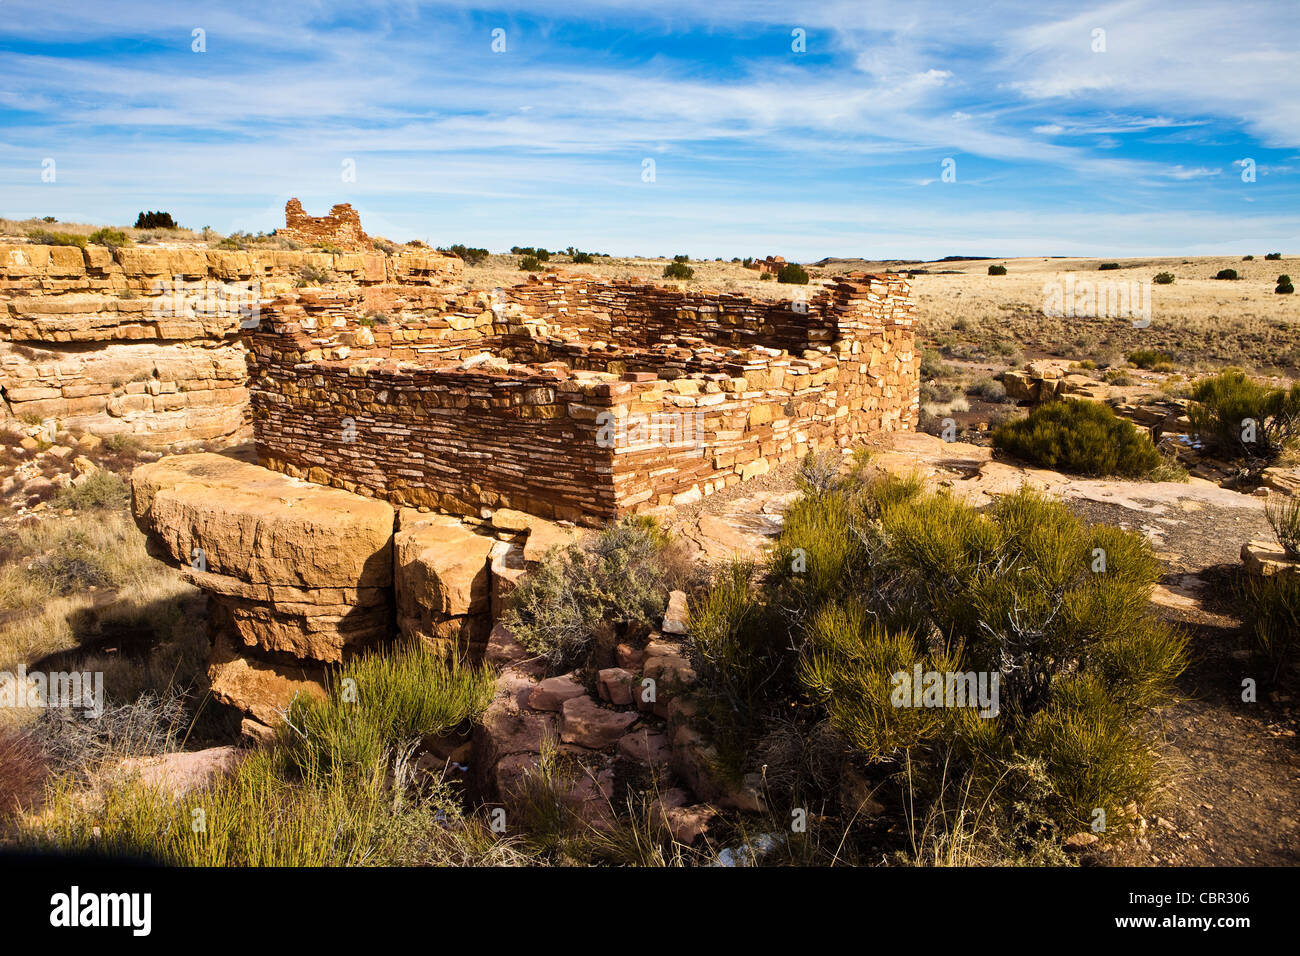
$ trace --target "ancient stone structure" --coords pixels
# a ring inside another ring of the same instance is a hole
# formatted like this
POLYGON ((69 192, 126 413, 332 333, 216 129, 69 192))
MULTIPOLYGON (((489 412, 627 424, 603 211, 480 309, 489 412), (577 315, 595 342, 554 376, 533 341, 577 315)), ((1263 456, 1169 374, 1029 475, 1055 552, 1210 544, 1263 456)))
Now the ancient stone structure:
POLYGON ((777 275, 787 263, 784 257, 770 255, 764 259, 753 259, 747 267, 757 271, 761 274, 777 275))
POLYGON ((476 519, 501 508, 590 525, 659 505, 689 503, 816 449, 845 447, 861 434, 914 427, 918 406, 918 365, 908 280, 900 275, 850 275, 807 301, 769 302, 738 296, 552 273, 492 294, 400 286, 391 288, 380 309, 359 291, 290 293, 263 304, 261 327, 251 335, 253 419, 259 457, 267 467, 405 506, 426 508, 476 519))
POLYGON ((390 257, 381 253, 335 254, 269 250, 252 252, 136 246, 120 248, 33 245, 0 243, 0 420, 52 421, 59 430, 78 429, 103 435, 131 434, 159 443, 228 438, 246 425, 248 397, 246 352, 241 336, 255 320, 263 299, 303 286, 326 284, 331 288, 358 290, 358 304, 386 301, 388 287, 441 283, 458 272, 461 260, 429 251, 413 251, 390 257))
POLYGON ((277 230, 277 235, 311 246, 329 245, 351 251, 373 250, 373 244, 362 228, 359 216, 349 203, 335 204, 326 217, 313 217, 307 214, 298 198, 292 198, 286 203, 285 212, 286 224, 284 228, 277 230))

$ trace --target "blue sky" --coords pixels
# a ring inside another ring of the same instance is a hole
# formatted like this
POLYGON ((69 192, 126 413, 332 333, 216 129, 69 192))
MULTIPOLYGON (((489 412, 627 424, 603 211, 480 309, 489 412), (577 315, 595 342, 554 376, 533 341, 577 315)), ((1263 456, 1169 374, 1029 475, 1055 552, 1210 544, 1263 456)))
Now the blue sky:
POLYGON ((1169 255, 1293 251, 1300 247, 1300 19, 1295 1, 1255 2, 818 3, 716 2, 472 4, 332 2, 219 4, 0 0, 0 215, 130 224, 140 209, 166 209, 187 226, 258 231, 282 225, 284 200, 296 194, 317 215, 339 200, 354 203, 371 234, 504 249, 517 244, 647 255, 926 258, 948 255, 1169 255), (193 52, 195 29, 205 30, 206 52, 193 52), (44 160, 54 159, 55 182, 42 182, 44 160), (494 30, 504 30, 505 52, 492 51, 494 30), (1241 178, 1246 158, 1254 161, 1254 182, 1241 178))

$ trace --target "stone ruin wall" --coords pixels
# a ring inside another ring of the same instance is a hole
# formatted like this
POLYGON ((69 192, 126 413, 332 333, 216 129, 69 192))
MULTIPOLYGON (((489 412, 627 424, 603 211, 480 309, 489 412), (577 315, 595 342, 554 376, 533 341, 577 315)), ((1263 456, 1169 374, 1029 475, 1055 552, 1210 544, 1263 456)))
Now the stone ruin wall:
POLYGON ((285 216, 286 226, 277 231, 277 235, 309 245, 333 245, 345 250, 360 251, 374 249, 373 243, 362 228, 359 215, 349 203, 334 204, 327 216, 315 217, 308 215, 297 197, 286 202, 285 216))
POLYGON ((286 295, 264 307, 262 328, 252 336, 254 430, 261 462, 274 470, 389 501, 478 519, 500 507, 589 526, 654 506, 689 503, 817 449, 846 446, 857 434, 914 427, 918 410, 918 366, 908 281, 902 276, 853 276, 808 301, 801 312, 787 302, 761 302, 730 294, 695 292, 590 277, 550 275, 499 293, 449 293, 397 305, 398 322, 371 325, 360 322, 354 295, 286 295))
POLYGON ((49 246, 0 243, 0 424, 54 421, 59 429, 80 429, 101 435, 132 434, 160 443, 231 438, 246 428, 248 412, 247 365, 239 307, 302 285, 304 270, 332 286, 361 290, 380 307, 394 295, 390 289, 441 284, 460 269, 460 260, 428 251, 389 257, 382 254, 333 254, 293 251, 236 251, 151 247, 49 246))

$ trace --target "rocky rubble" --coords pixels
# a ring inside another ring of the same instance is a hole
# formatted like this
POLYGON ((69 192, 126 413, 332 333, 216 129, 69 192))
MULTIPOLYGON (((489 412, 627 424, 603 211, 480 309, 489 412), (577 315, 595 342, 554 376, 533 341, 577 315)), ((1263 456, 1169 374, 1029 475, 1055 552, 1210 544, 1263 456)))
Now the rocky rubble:
POLYGON ((681 644, 655 632, 642 650, 623 645, 618 651, 624 666, 600 669, 589 686, 580 672, 542 678, 540 668, 503 624, 495 625, 489 643, 489 659, 502 666, 495 696, 474 736, 474 755, 479 793, 510 808, 532 776, 537 777, 546 752, 561 770, 566 797, 594 827, 609 825, 612 805, 621 805, 620 788, 658 792, 652 810, 663 818, 676 840, 689 844, 705 833, 718 805, 758 809, 751 780, 738 789, 719 778, 713 752, 689 723, 696 710, 689 697, 697 679, 681 644), (716 802, 714 806, 700 803, 698 794, 716 802))

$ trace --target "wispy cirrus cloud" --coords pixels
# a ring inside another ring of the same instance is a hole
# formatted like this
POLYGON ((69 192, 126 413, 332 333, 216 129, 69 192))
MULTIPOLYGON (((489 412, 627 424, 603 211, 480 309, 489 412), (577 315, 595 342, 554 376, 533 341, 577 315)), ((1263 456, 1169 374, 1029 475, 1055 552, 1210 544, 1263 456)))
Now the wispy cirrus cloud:
MULTIPOLYGON (((759 235, 792 256, 947 254, 954 237, 985 231, 999 253, 1079 251, 1071 219, 1088 209, 1089 241, 1109 250, 1139 234, 1167 248, 1226 237, 1223 217, 1246 217, 1242 199, 1269 195, 1268 209, 1297 208, 1293 155, 1300 139, 1294 36, 1281 1, 1225 17, 1221 4, 1129 1, 1086 7, 1050 0, 1028 11, 1011 4, 882 3, 662 2, 650 6, 578 0, 542 15, 510 4, 319 2, 310 6, 125 2, 98 6, 10 1, 0 31, 0 180, 5 181, 5 215, 50 214, 120 221, 139 208, 173 208, 183 221, 225 228, 273 229, 288 194, 319 203, 353 200, 369 222, 440 242, 579 244, 608 249, 622 235, 640 251, 744 254, 759 235), (1162 238, 1133 224, 1171 202, 1184 218, 1162 238), (1261 172, 1248 198, 1232 161, 1252 155, 1261 172), (40 161, 58 161, 58 183, 40 182, 40 161), (505 29, 507 52, 491 52, 491 30, 505 29), (205 29, 206 53, 191 53, 192 30, 205 29), (933 227, 931 235, 896 227, 899 219, 933 227), (794 29, 804 30, 806 53, 791 49, 794 29), (355 183, 339 176, 343 160, 355 163, 355 183), (647 157, 657 164, 653 183, 641 178, 647 157), (955 182, 939 176, 945 159, 953 163, 955 182), (1096 29, 1105 30, 1105 52, 1094 52, 1096 29)), ((1275 216, 1243 225, 1242 232, 1281 241, 1299 230, 1275 216)))

